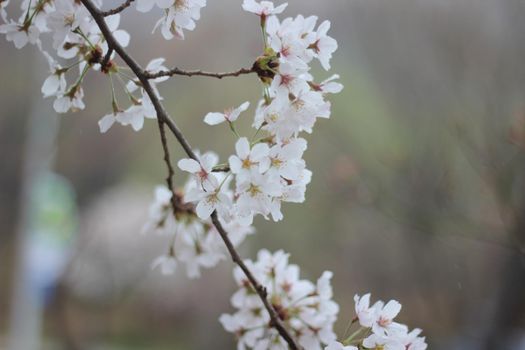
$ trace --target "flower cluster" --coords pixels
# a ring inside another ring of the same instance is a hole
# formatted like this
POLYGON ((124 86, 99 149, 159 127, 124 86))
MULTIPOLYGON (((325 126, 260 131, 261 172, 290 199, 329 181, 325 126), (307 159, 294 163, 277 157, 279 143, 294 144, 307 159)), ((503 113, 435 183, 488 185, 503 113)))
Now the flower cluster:
POLYGON ((269 1, 258 2, 247 0, 243 4, 244 9, 259 16, 264 33, 265 53, 257 61, 254 66, 264 86, 264 97, 258 104, 254 118, 255 136, 249 138, 240 136, 234 125, 240 114, 250 108, 247 101, 239 107, 229 109, 222 113, 209 113, 203 120, 210 125, 227 123, 238 139, 235 145, 236 153, 228 158, 229 173, 235 178, 235 186, 233 190, 218 181, 217 176, 208 166, 197 160, 185 159, 178 163, 180 168, 193 174, 202 181, 200 186, 186 200, 197 204, 197 212, 201 218, 206 220, 215 209, 221 217, 234 217, 247 224, 251 224, 255 215, 260 215, 278 221, 282 219, 281 204, 285 202, 300 203, 304 201, 306 188, 312 177, 302 158, 307 146, 306 140, 299 137, 301 131, 311 132, 317 118, 329 118, 331 105, 326 99, 326 94, 340 92, 343 86, 335 81, 337 75, 321 83, 316 83, 309 72, 311 60, 318 59, 325 69, 329 69, 331 56, 337 48, 337 42, 326 35, 331 24, 326 20, 316 29, 317 18, 300 16, 279 21, 276 15, 285 11, 286 4, 276 7, 269 1))
MULTIPOLYGON (((90 15, 85 7, 78 2, 67 0, 48 0, 32 1, 26 0, 21 3, 22 13, 18 20, 8 20, 5 10, 6 2, 1 2, 0 9, 2 17, 7 23, 0 26, 0 33, 5 34, 8 41, 12 41, 17 48, 22 48, 29 43, 35 45, 43 54, 47 60, 50 72, 42 87, 43 97, 54 97, 54 109, 59 113, 84 109, 85 105, 83 101, 84 94, 82 83, 87 73, 91 69, 100 71, 113 68, 108 64, 103 68, 101 64, 108 53, 108 45, 98 26, 90 15), (45 50, 41 40, 42 34, 51 34, 53 51, 57 55, 51 55, 45 50), (68 84, 66 76, 73 76, 73 83, 68 84), (71 72, 78 67, 78 74, 71 72)), ((117 14, 105 18, 106 23, 117 41, 125 48, 129 43, 130 37, 126 31, 118 29, 121 15, 117 14)), ((96 5, 101 5, 101 1, 97 1, 96 5)))
MULTIPOLYGON (((332 342, 337 338, 332 328, 340 307, 332 300, 331 272, 324 272, 315 284, 307 280, 300 279, 300 271, 299 267, 288 262, 289 255, 279 250, 273 254, 266 250, 260 250, 257 261, 246 261, 247 265, 255 276, 263 285, 267 286, 268 298, 286 327, 304 348, 310 350, 323 349, 323 346, 332 342)), ((287 345, 277 332, 270 325, 270 318, 260 299, 240 269, 236 268, 233 274, 239 289, 231 298, 231 303, 238 311, 233 314, 224 314, 220 317, 220 321, 226 330, 236 335, 239 349, 288 349, 287 345)))
MULTIPOLYGON (((155 198, 149 209, 149 219, 142 231, 146 233, 154 233, 168 237, 171 242, 165 254, 155 259, 152 264, 152 268, 159 268, 163 274, 173 274, 178 263, 182 263, 185 267, 188 277, 195 278, 200 277, 200 268, 212 268, 227 257, 225 247, 218 233, 210 220, 200 220, 191 212, 191 208, 185 212, 178 212, 175 216, 171 202, 173 194, 166 186, 158 186, 155 190, 155 198)), ((254 232, 253 228, 231 221, 227 223, 223 223, 228 231, 232 242, 236 247, 244 240, 246 236, 254 232)), ((191 179, 186 187, 189 192, 196 183, 191 179)), ((209 154, 202 157, 213 157, 209 154)))
MULTIPOLYGON (((50 72, 41 89, 44 97, 55 97, 53 107, 58 114, 85 109, 83 83, 88 72, 92 70, 101 72, 109 76, 112 112, 102 118, 99 122, 100 132, 105 133, 116 122, 122 125, 129 125, 136 131, 142 129, 145 118, 153 119, 157 116, 150 98, 143 90, 139 81, 131 78, 113 61, 114 53, 109 51, 108 45, 97 24, 87 10, 79 1, 63 0, 24 0, 21 4, 22 13, 18 20, 9 19, 6 11, 9 1, 0 0, 0 18, 7 23, 0 25, 0 33, 5 35, 7 40, 13 42, 16 48, 22 48, 28 44, 33 44, 42 52, 48 63, 50 72), (116 77, 129 101, 129 107, 125 109, 120 108, 115 91, 114 77, 116 77), (52 40, 53 55, 46 50, 41 38, 42 34, 49 34, 52 40), (72 79, 72 83, 68 83, 68 79, 72 79), (78 69, 78 73, 73 72, 78 69)), ((148 12, 155 4, 164 11, 165 15, 157 24, 155 28, 160 27, 164 36, 168 39, 174 36, 184 38, 183 29, 191 30, 195 29, 195 22, 200 16, 200 9, 206 5, 206 0, 137 0, 137 11, 148 12)), ((105 21, 113 36, 122 47, 127 47, 131 39, 127 32, 119 28, 120 14, 105 17, 105 21)), ((163 65, 165 59, 159 58, 151 61, 146 68, 146 72, 153 73, 167 69, 163 65)), ((154 89, 155 84, 166 80, 167 76, 151 80, 154 89)), ((95 0, 94 5, 102 7, 102 0, 95 0)), ((155 89, 158 99, 162 99, 155 89)))
POLYGON ((420 336, 422 331, 418 328, 410 331, 406 325, 394 321, 401 309, 401 304, 393 299, 386 304, 379 300, 370 307, 370 293, 360 297, 358 295, 354 296, 356 317, 354 320, 359 323, 360 327, 345 343, 358 345, 362 348, 371 349, 394 350, 425 350, 427 346, 425 338, 420 336))

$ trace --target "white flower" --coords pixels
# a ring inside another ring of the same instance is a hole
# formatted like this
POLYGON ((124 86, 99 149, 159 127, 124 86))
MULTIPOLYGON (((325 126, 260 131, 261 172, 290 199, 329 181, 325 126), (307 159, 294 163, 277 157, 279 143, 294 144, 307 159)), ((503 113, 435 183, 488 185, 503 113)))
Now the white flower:
POLYGON ((248 181, 252 174, 253 173, 260 173, 259 168, 259 162, 269 155, 269 148, 267 144, 263 143, 259 143, 251 147, 247 138, 243 137, 238 140, 235 146, 236 150, 236 155, 229 156, 229 163, 232 173, 236 174, 238 182, 248 181))
POLYGON ((221 324, 222 324, 226 331, 233 333, 237 335, 238 347, 239 349, 252 348, 256 345, 257 341, 264 335, 264 330, 262 325, 257 325, 251 324, 254 322, 246 322, 251 320, 248 313, 238 313, 233 315, 224 314, 220 316, 219 320, 221 324))
POLYGON ((369 349, 395 350, 406 350, 405 346, 397 339, 376 334, 372 334, 363 341, 363 346, 369 349))
POLYGON ((269 174, 264 175, 257 173, 253 173, 246 181, 237 183, 237 191, 238 199, 236 203, 236 207, 239 215, 245 218, 250 223, 254 214, 260 214, 266 217, 270 214, 271 202, 272 197, 277 197, 281 195, 282 191, 279 179, 269 174))
POLYGON ((182 170, 190 173, 195 176, 196 179, 198 179, 200 185, 207 181, 212 181, 216 180, 211 174, 214 166, 218 164, 218 156, 212 152, 208 152, 197 158, 200 160, 198 161, 189 158, 181 159, 178 163, 178 167, 182 170))
POLYGON ((7 24, 0 25, 0 34, 6 34, 6 39, 14 44, 17 49, 21 49, 29 43, 32 44, 36 44, 39 40, 40 31, 34 26, 29 26, 27 27, 11 20, 11 23, 7 24))
POLYGON ((67 82, 65 78, 65 74, 66 70, 64 69, 55 61, 47 54, 48 62, 50 66, 51 75, 47 77, 42 86, 41 91, 45 97, 55 96, 61 94, 65 92, 67 86, 67 82))
POLYGON ((334 52, 337 50, 338 46, 337 41, 327 35, 328 30, 329 30, 331 25, 329 21, 324 21, 319 27, 316 33, 315 41, 310 47, 314 52, 315 57, 317 57, 320 62, 322 66, 325 70, 330 70, 330 61, 334 52))
POLYGON ((312 79, 305 68, 298 67, 288 62, 284 62, 279 67, 278 74, 274 78, 271 85, 270 90, 274 96, 278 94, 284 94, 288 95, 290 93, 296 95, 303 91, 309 90, 310 88, 308 81, 312 79))
POLYGON ((85 105, 82 100, 84 96, 84 92, 81 86, 74 87, 68 92, 58 96, 58 97, 54 102, 53 107, 57 113, 65 113, 70 110, 75 111, 84 109, 85 105))
POLYGON ((288 4, 284 3, 278 6, 279 7, 274 7, 273 1, 262 1, 258 3, 254 0, 244 0, 242 6, 245 11, 250 12, 262 17, 267 17, 272 15, 276 15, 282 13, 286 8, 288 4))
POLYGON ((220 260, 225 259, 223 244, 220 240, 219 235, 211 229, 211 225, 204 226, 200 221, 195 221, 186 225, 180 223, 174 246, 179 260, 185 264, 187 274, 189 278, 199 278, 201 268, 210 268, 216 266, 220 260))
POLYGON ((355 308, 356 316, 361 326, 369 328, 375 323, 377 319, 376 310, 370 307, 370 298, 371 296, 369 292, 361 297, 357 295, 354 296, 355 308))
POLYGON ((207 114, 204 119, 204 122, 209 125, 216 125, 226 121, 229 123, 233 123, 237 120, 241 113, 247 110, 250 104, 249 102, 246 102, 236 108, 227 109, 224 113, 217 113, 215 112, 207 114))
POLYGON ((319 84, 317 84, 310 82, 310 84, 315 91, 319 91, 326 94, 326 93, 330 93, 335 94, 339 93, 343 90, 344 86, 341 84, 334 81, 340 78, 339 75, 336 74, 325 80, 319 84))
POLYGON ((261 160, 260 168, 261 172, 271 171, 288 180, 297 180, 300 176, 305 168, 305 163, 302 158, 303 154, 307 147, 307 141, 301 138, 294 138, 284 144, 275 144, 270 150, 267 157, 261 160))
POLYGON ((53 33, 53 47, 56 49, 63 45, 68 35, 74 30, 78 28, 87 35, 92 28, 90 23, 91 17, 85 7, 73 1, 67 0, 54 0, 55 9, 49 15, 47 21, 48 25, 53 33))
POLYGON ((153 269, 159 268, 162 274, 165 275, 170 275, 174 274, 175 271, 177 266, 177 262, 174 256, 170 255, 163 255, 165 256, 160 256, 158 257, 152 262, 151 267, 153 269))
POLYGON ((187 192, 184 198, 185 202, 198 202, 196 208, 196 212, 199 218, 203 220, 208 219, 212 213, 216 210, 221 213, 227 212, 228 209, 231 204, 230 198, 221 191, 221 187, 218 181, 213 174, 208 176, 207 181, 203 182, 202 187, 197 187, 187 192))
POLYGON ((399 330, 393 332, 392 336, 396 338, 404 345, 406 350, 427 350, 427 345, 424 337, 420 337, 422 330, 417 328, 408 333, 408 327, 402 325, 399 330))
POLYGON ((374 333, 380 335, 384 335, 388 331, 399 329, 400 324, 393 322, 394 318, 398 315, 402 307, 400 303, 395 300, 391 300, 385 305, 380 301, 376 303, 373 307, 376 313, 376 321, 372 324, 372 329, 374 333))
POLYGON ((175 232, 175 218, 174 218, 171 204, 172 192, 165 186, 157 186, 154 191, 154 199, 149 208, 148 220, 142 228, 142 233, 148 233, 153 232, 162 235, 173 235, 175 232))

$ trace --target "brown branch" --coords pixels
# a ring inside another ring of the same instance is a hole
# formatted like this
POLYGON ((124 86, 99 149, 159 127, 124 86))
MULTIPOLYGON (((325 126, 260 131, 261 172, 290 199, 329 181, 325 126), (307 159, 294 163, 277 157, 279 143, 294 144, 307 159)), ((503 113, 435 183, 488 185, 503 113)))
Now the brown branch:
MULTIPOLYGON (((104 12, 102 12, 93 4, 92 0, 80 0, 91 14, 105 38, 109 47, 115 51, 129 67, 141 82, 143 88, 150 98, 156 110, 160 133, 164 151, 165 159, 169 170, 168 181, 172 184, 172 174, 173 168, 169 159, 169 152, 164 131, 164 124, 166 124, 185 151, 188 156, 193 159, 198 160, 189 143, 177 126, 167 113, 149 81, 147 74, 141 67, 122 47, 113 36, 104 19, 104 12)), ((261 285, 240 257, 229 237, 219 220, 216 213, 212 213, 212 221, 224 242, 230 254, 232 259, 242 270, 259 296, 270 316, 271 324, 288 344, 291 350, 297 350, 301 348, 285 327, 276 310, 267 299, 267 292, 264 286, 261 285)))
POLYGON ((104 11, 100 11, 100 15, 104 17, 105 17, 121 13, 123 11, 131 5, 134 1, 135 0, 126 0, 123 4, 116 8, 110 10, 104 11))
POLYGON ((190 77, 195 76, 202 76, 216 78, 221 79, 227 77, 237 77, 241 75, 251 74, 256 72, 253 67, 251 68, 243 68, 236 71, 230 72, 224 72, 220 73, 208 72, 200 70, 186 71, 178 68, 174 68, 168 71, 161 71, 153 73, 145 72, 145 76, 149 79, 153 79, 161 77, 171 76, 178 75, 190 77))

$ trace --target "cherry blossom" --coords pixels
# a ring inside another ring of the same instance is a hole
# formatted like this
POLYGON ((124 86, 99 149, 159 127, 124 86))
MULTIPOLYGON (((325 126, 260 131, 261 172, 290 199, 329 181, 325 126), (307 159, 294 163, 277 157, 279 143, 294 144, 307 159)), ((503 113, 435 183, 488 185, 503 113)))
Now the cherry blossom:
MULTIPOLYGON (((262 250, 257 255, 258 259, 254 262, 248 260, 246 263, 254 273, 259 281, 268 287, 268 298, 277 310, 286 327, 297 336, 300 344, 306 349, 312 350, 323 349, 325 345, 335 341, 336 337, 333 328, 339 308, 337 304, 332 300, 332 292, 330 281, 332 274, 326 271, 315 284, 306 280, 301 280, 299 267, 288 262, 289 255, 282 251, 272 253, 266 250, 262 250)), ((287 345, 275 330, 268 325, 269 317, 260 300, 253 292, 242 273, 236 268, 234 272, 234 277, 238 285, 239 289, 231 299, 232 304, 238 311, 232 315, 222 315, 219 319, 227 331, 240 335, 237 340, 239 348, 249 347, 255 349, 286 349, 287 345)))
POLYGON ((5 34, 7 41, 11 41, 18 50, 24 47, 28 44, 35 44, 39 42, 39 38, 40 32, 36 27, 23 25, 13 21, 9 22, 11 23, 0 25, 0 34, 5 34))
POLYGON ((245 102, 239 106, 240 107, 228 109, 222 113, 217 113, 215 112, 209 113, 204 117, 204 122, 209 125, 217 125, 224 122, 232 123, 236 121, 242 112, 246 111, 249 107, 250 103, 249 102, 245 102))
POLYGON ((280 14, 285 10, 288 5, 287 2, 275 7, 272 1, 262 1, 259 3, 254 0, 244 0, 242 6, 243 9, 248 12, 251 12, 259 16, 264 17, 280 14))
POLYGON ((175 258, 175 257, 168 255, 164 255, 157 258, 152 262, 151 267, 153 269, 159 268, 162 274, 165 275, 170 275, 174 274, 175 271, 177 266, 177 262, 175 258))
POLYGON ((253 173, 260 173, 259 168, 259 162, 269 155, 269 148, 267 144, 261 143, 254 145, 252 148, 247 138, 243 137, 238 140, 235 146, 236 150, 236 155, 230 156, 229 161, 230 168, 233 173, 236 174, 239 182, 244 182, 249 181, 253 173))

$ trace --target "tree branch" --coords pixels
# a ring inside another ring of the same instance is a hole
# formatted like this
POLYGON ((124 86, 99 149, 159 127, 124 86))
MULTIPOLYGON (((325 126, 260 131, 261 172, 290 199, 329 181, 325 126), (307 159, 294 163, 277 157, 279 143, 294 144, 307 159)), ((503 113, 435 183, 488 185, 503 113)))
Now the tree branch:
POLYGON ((123 4, 116 8, 109 10, 100 12, 101 16, 105 17, 113 15, 120 13, 130 6, 135 0, 126 0, 123 4))
MULTIPOLYGON (((172 187, 172 176, 173 170, 169 156, 169 152, 164 130, 164 124, 166 124, 185 151, 189 157, 198 161, 196 155, 180 130, 175 123, 169 116, 163 106, 150 83, 148 75, 141 67, 122 47, 113 36, 104 19, 105 12, 100 11, 93 3, 92 0, 80 0, 91 14, 99 27, 107 42, 109 47, 115 51, 129 67, 141 82, 142 86, 150 98, 156 110, 159 127, 165 158, 169 172, 167 180, 172 187)), ((288 344, 291 350, 296 350, 301 349, 284 325, 273 305, 268 301, 266 288, 260 284, 240 257, 219 220, 215 211, 212 215, 212 221, 224 242, 230 254, 233 261, 240 267, 259 296, 270 316, 271 324, 288 344)))
POLYGON ((256 72, 254 68, 243 68, 236 71, 230 72, 224 72, 220 73, 208 72, 200 70, 186 71, 175 67, 168 71, 161 71, 153 73, 145 72, 145 76, 149 79, 153 79, 161 77, 178 75, 190 77, 195 76, 200 76, 211 77, 221 79, 227 77, 237 77, 241 75, 251 74, 256 72))

